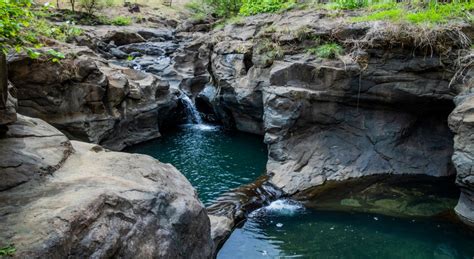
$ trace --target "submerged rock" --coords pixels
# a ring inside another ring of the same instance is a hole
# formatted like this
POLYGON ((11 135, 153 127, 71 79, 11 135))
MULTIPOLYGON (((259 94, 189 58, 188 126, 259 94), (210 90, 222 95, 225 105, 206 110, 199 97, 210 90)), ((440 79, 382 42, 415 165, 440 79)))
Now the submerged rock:
POLYGON ((69 140, 57 130, 41 120, 20 116, 18 122, 12 125, 8 134, 5 138, 0 139, 0 174, 2 178, 0 193, 0 223, 0 246, 14 244, 16 250, 15 257, 83 258, 87 257, 102 258, 116 257, 163 258, 210 258, 212 253, 209 218, 193 187, 173 166, 162 163, 148 156, 111 152, 96 145, 69 140))

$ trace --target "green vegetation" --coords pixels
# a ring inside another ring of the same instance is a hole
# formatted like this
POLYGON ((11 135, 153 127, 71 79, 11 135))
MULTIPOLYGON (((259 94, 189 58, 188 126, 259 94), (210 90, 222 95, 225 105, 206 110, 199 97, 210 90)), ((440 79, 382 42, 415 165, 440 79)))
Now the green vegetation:
POLYGON ((348 10, 361 9, 363 12, 362 16, 351 19, 355 22, 380 20, 399 21, 405 21, 416 24, 427 23, 445 23, 453 19, 463 19, 469 22, 474 22, 474 1, 470 0, 455 0, 448 3, 434 0, 418 0, 399 3, 395 0, 331 0, 326 3, 322 4, 317 0, 307 0, 302 2, 294 0, 197 0, 186 5, 188 9, 195 13, 196 17, 203 18, 209 15, 213 14, 219 17, 227 18, 239 15, 248 16, 263 13, 277 12, 294 8, 311 8, 331 10, 348 10))
POLYGON ((13 256, 16 252, 16 248, 12 245, 11 245, 4 247, 0 248, 0 256, 13 256))
POLYGON ((336 43, 326 43, 319 46, 308 49, 308 52, 321 58, 333 59, 343 54, 344 50, 341 46, 336 43))
POLYGON ((377 8, 370 8, 367 10, 375 10, 375 12, 359 17, 354 18, 353 21, 357 22, 362 21, 388 20, 391 21, 405 21, 416 24, 428 23, 435 24, 446 23, 454 19, 461 19, 472 20, 473 16, 472 11, 474 11, 474 2, 468 3, 453 2, 453 3, 440 4, 434 3, 424 6, 408 8, 408 6, 401 4, 392 4, 378 5, 377 8))
MULTIPOLYGON (((21 52, 24 51, 32 58, 38 58, 41 54, 34 49, 42 47, 42 38, 45 37, 62 41, 66 41, 71 37, 79 35, 83 32, 70 23, 66 23, 60 26, 54 25, 46 21, 44 17, 50 6, 46 5, 40 10, 33 12, 31 9, 32 2, 29 0, 0 0, 0 50, 5 54, 11 51, 21 52)), ((61 53, 51 50, 46 53, 52 62, 57 62, 65 56, 61 53)))
POLYGON ((239 12, 240 14, 248 16, 249 15, 253 15, 261 13, 265 13, 276 12, 282 10, 286 10, 291 8, 295 6, 296 4, 294 0, 243 0, 239 12))
POLYGON ((26 40, 23 31, 30 26, 32 19, 33 15, 30 11, 31 2, 27 0, 21 1, 0 0, 0 48, 3 52, 7 52, 9 47, 14 46, 21 46, 26 40))
POLYGON ((126 17, 119 16, 114 18, 109 22, 113 25, 122 26, 130 25, 132 21, 130 18, 126 17))

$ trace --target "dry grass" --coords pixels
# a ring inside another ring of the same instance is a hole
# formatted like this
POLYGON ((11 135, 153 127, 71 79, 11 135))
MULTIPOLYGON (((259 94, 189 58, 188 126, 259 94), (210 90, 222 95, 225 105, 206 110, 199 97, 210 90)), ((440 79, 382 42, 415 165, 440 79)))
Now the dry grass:
POLYGON ((414 25, 406 23, 384 23, 379 22, 374 24, 362 39, 349 40, 344 43, 353 46, 354 50, 368 48, 383 48, 402 47, 407 49, 411 48, 415 51, 423 51, 430 55, 437 54, 441 56, 445 55, 456 49, 465 49, 471 47, 471 40, 463 33, 459 27, 455 25, 449 26, 428 26, 414 25))

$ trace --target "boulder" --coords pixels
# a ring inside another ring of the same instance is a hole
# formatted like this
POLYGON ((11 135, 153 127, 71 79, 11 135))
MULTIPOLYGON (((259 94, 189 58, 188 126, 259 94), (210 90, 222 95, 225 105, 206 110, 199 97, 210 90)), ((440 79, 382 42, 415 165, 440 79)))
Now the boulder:
POLYGON ((107 258, 114 257, 129 258, 133 257, 146 258, 209 258, 213 255, 209 218, 193 187, 172 165, 162 163, 148 156, 114 152, 106 150, 99 146, 75 141, 70 141, 57 130, 40 120, 19 116, 18 122, 12 125, 7 138, 1 139, 0 174, 2 178, 0 197, 2 204, 0 208, 0 247, 12 244, 16 247, 15 258, 107 258), (17 182, 5 189, 5 182, 17 182))
POLYGON ((34 179, 37 180, 42 178, 51 174, 61 166, 69 156, 74 151, 68 139, 59 131, 41 120, 18 115, 18 120, 9 126, 9 130, 0 140, 0 173, 2 180, 0 183, 0 192, 14 187, 34 179))
POLYGON ((121 31, 117 30, 115 31, 111 31, 107 33, 104 37, 104 41, 107 43, 113 42, 115 45, 119 46, 131 44, 136 43, 145 42, 146 40, 139 34, 135 32, 121 31))

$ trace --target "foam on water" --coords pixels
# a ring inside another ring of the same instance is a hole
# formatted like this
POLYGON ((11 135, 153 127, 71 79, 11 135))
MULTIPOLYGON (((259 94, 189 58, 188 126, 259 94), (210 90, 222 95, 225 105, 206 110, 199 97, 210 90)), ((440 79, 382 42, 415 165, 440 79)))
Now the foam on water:
POLYGON ((279 199, 277 200, 272 202, 268 205, 253 212, 248 216, 251 217, 266 215, 286 215, 291 216, 301 212, 305 210, 304 206, 300 203, 296 201, 288 199, 279 199))
POLYGON ((190 128, 194 130, 203 131, 216 131, 220 130, 220 127, 218 125, 214 125, 206 124, 202 123, 204 124, 185 124, 181 126, 185 128, 190 128))

